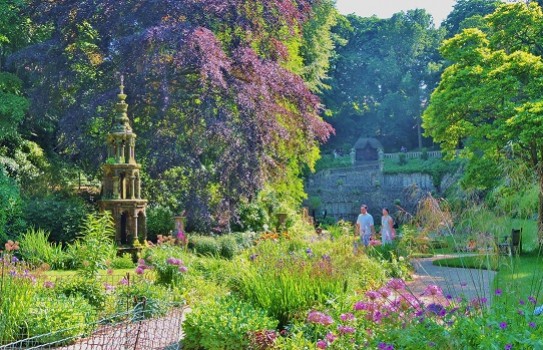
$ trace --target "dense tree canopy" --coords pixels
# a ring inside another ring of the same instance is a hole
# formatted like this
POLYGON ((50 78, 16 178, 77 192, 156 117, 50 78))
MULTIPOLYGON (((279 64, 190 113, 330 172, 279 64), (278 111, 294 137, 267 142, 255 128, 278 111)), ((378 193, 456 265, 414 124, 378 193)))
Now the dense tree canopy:
POLYGON ((202 229, 214 225, 224 229, 240 203, 251 200, 266 184, 281 190, 279 196, 304 197, 298 174, 303 165, 312 165, 318 154, 318 142, 327 140, 333 129, 319 117, 320 102, 307 86, 317 90, 322 88, 333 46, 329 30, 336 20, 331 0, 305 1, 193 0, 151 2, 85 1, 66 0, 51 2, 33 1, 27 7, 31 20, 42 26, 55 28, 48 39, 9 55, 7 66, 27 83, 31 115, 39 121, 34 123, 41 142, 89 170, 97 167, 103 159, 103 141, 112 120, 111 107, 119 80, 118 72, 124 74, 129 97, 130 111, 138 138, 138 155, 150 177, 158 180, 150 181, 149 195, 169 204, 176 210, 186 207, 193 224, 203 219, 202 229))
POLYGON ((475 23, 480 24, 484 23, 483 17, 495 11, 498 6, 503 1, 499 0, 457 0, 451 12, 442 24, 442 26, 446 29, 447 33, 446 32, 447 37, 451 37, 459 32, 463 29, 472 27, 475 23))
POLYGON ((543 237, 543 146, 543 98, 543 61, 542 57, 543 37, 543 13, 538 4, 515 3, 501 6, 485 20, 489 29, 487 34, 478 29, 468 29, 444 42, 441 51, 444 57, 454 63, 443 72, 441 83, 432 95, 429 106, 424 115, 424 128, 449 154, 453 154, 460 143, 464 146, 463 154, 478 171, 468 172, 477 176, 471 184, 488 187, 493 174, 498 176, 496 164, 507 157, 527 164, 536 172, 540 185, 539 223, 540 241, 543 237))
POLYGON ((387 150, 399 149, 402 145, 413 148, 418 146, 417 128, 424 103, 437 82, 440 70, 440 57, 436 49, 442 37, 442 31, 434 27, 431 16, 422 9, 394 14, 391 19, 364 18, 353 15, 348 16, 348 24, 338 27, 337 32, 348 41, 347 45, 338 48, 338 54, 333 63, 331 90, 325 93, 324 102, 334 115, 329 120, 336 130, 336 137, 332 138, 328 147, 348 150, 361 135, 379 138, 387 150))

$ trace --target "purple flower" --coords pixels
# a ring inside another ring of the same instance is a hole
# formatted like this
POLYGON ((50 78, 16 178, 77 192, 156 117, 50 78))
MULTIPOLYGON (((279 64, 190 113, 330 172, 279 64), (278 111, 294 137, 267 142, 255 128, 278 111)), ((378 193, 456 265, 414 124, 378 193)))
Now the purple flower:
POLYGON ((322 340, 318 340, 320 341, 317 341, 316 345, 318 349, 325 349, 327 348, 327 344, 326 341, 322 340))
POLYGON ((259 256, 257 254, 253 254, 248 258, 252 261, 253 261, 259 256))
POLYGON ((342 321, 349 321, 354 320, 355 317, 354 316, 352 313, 344 313, 346 314, 341 314, 341 316, 340 317, 342 321))
POLYGON ((391 294, 392 293, 390 289, 386 288, 382 287, 384 288, 380 288, 378 291, 381 295, 384 298, 388 298, 391 294))
POLYGON ((422 295, 426 295, 429 296, 429 295, 433 296, 442 295, 442 290, 439 286, 435 285, 428 285, 422 294, 422 295))
POLYGON ((426 309, 428 313, 434 313, 434 314, 439 316, 443 316, 446 314, 446 310, 441 304, 433 303, 429 305, 428 305, 426 309))
POLYGON ((19 260, 16 256, 13 256, 11 260, 12 263, 16 263, 20 261, 19 260))
POLYGON ((104 283, 104 287, 106 291, 112 291, 116 288, 114 286, 108 283, 104 283))
POLYGON ((495 291, 495 295, 497 296, 501 296, 502 294, 502 290, 500 289, 496 289, 495 291))
POLYGON ((536 323, 534 322, 530 322, 529 325, 530 328, 535 328, 536 327, 536 323))
POLYGON ((145 268, 141 266, 138 266, 135 271, 135 273, 139 275, 143 275, 145 271, 145 268))
POLYGON ((329 332, 328 334, 327 332, 326 339, 329 343, 333 343, 337 338, 337 336, 331 332, 329 332))
POLYGON ((178 270, 180 271, 178 272, 185 273, 188 271, 188 268, 185 266, 180 266, 178 270))
POLYGON ((528 299, 532 304, 536 304, 536 300, 535 297, 531 296, 529 296, 528 299))
POLYGON ((520 305, 525 305, 525 301, 522 299, 520 299, 519 302, 520 305))
POLYGON ((55 284, 51 281, 45 281, 43 285, 44 288, 54 288, 55 284))
POLYGON ((305 251, 307 255, 312 255, 313 253, 311 248, 307 248, 305 251))
POLYGON ((467 282, 463 281, 460 283, 461 287, 463 287, 467 286, 467 282))
POLYGON ((353 327, 340 325, 339 327, 338 325, 338 332, 343 335, 344 334, 351 334, 355 332, 355 328, 353 327))
POLYGON ((308 315, 307 320, 308 322, 318 324, 325 325, 325 326, 329 325, 333 323, 333 321, 332 317, 321 312, 315 311, 311 311, 308 315))
POLYGON ((323 254, 322 256, 322 260, 330 262, 331 260, 331 259, 330 255, 326 254, 323 254))
POLYGON ((507 328, 507 323, 505 322, 501 322, 499 325, 500 329, 501 329, 503 330, 507 328))
POLYGON ((512 348, 512 344, 506 344, 504 348, 506 350, 511 350, 512 348))
POLYGON ((129 283, 127 278, 122 278, 119 282, 119 284, 124 285, 128 285, 128 283, 129 283))
POLYGON ((365 293, 367 294, 366 295, 370 300, 374 300, 380 297, 382 295, 378 292, 374 291, 369 291, 365 293))
POLYGON ((404 289, 406 285, 404 281, 401 279, 392 279, 387 282, 386 287, 387 287, 393 290, 400 290, 404 289))

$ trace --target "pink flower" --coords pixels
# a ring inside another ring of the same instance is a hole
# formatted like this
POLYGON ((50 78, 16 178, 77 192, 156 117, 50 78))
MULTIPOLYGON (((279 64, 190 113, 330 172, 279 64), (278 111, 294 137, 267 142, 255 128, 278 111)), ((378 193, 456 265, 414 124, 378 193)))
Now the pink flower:
POLYGON ((355 332, 355 328, 350 326, 345 326, 342 325, 338 326, 338 332, 343 335, 344 334, 351 334, 355 332))
POLYGON ((329 332, 328 334, 327 332, 326 339, 329 343, 333 343, 337 338, 337 336, 331 332, 329 332))
POLYGON ((381 295, 381 294, 375 291, 369 291, 365 293, 367 294, 366 295, 370 300, 374 300, 380 297, 381 295))
POLYGON ((381 287, 378 291, 381 295, 384 298, 388 298, 391 294, 392 293, 390 289, 383 287, 382 289, 381 287))
POLYGON ((138 266, 135 271, 135 273, 139 275, 143 275, 145 271, 145 268, 141 266, 138 266))
POLYGON ((119 283, 119 284, 124 285, 128 285, 128 283, 129 283, 127 278, 124 278, 120 280, 119 283))
POLYGON ((114 286, 108 283, 105 283, 104 286, 105 290, 108 291, 112 291, 116 288, 114 286))
POLYGON ((185 273, 188 271, 188 268, 185 266, 180 266, 178 270, 180 271, 178 272, 185 273))
POLYGON ((55 284, 51 281, 45 281, 43 285, 45 289, 46 288, 54 288, 55 284))
POLYGON ((347 313, 345 314, 341 314, 341 316, 340 317, 342 321, 350 321, 355 319, 354 315, 351 313, 347 313))
POLYGON ((311 311, 308 315, 307 320, 308 322, 313 323, 319 324, 327 326, 333 323, 333 321, 332 317, 321 312, 315 311, 311 311))
POLYGON ((387 282, 386 286, 391 289, 395 291, 404 289, 406 285, 404 281, 401 279, 392 279, 387 282))
POLYGON ((422 295, 431 296, 442 295, 442 290, 439 286, 435 285, 428 285, 422 294, 422 295))
POLYGON ((326 341, 322 340, 318 340, 320 341, 317 341, 316 345, 318 349, 325 349, 327 348, 327 344, 326 341))

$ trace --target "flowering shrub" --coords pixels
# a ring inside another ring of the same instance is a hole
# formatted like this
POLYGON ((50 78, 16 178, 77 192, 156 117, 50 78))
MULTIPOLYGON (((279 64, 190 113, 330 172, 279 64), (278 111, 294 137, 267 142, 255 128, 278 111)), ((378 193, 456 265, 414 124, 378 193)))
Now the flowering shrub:
POLYGON ((482 297, 469 300, 444 296, 438 285, 429 285, 421 295, 413 295, 410 291, 405 289, 405 283, 399 279, 393 279, 380 289, 366 292, 364 298, 356 302, 351 309, 342 313, 333 309, 327 313, 313 310, 309 312, 306 320, 295 325, 293 329, 294 333, 303 332, 306 339, 311 339, 315 347, 322 349, 357 349, 361 348, 382 349, 434 349, 438 346, 445 349, 534 349, 543 347, 543 328, 534 312, 536 300, 532 296, 529 301, 520 300, 516 308, 507 308, 500 289, 495 291, 495 301, 492 306, 487 305, 487 299, 482 297))

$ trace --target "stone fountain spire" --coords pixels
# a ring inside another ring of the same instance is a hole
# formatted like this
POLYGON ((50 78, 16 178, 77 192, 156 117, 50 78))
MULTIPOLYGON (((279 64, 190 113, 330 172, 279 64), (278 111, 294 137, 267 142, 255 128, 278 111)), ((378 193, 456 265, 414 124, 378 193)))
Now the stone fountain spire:
POLYGON ((103 166, 103 175, 100 204, 100 209, 110 211, 115 222, 116 232, 115 240, 119 246, 132 247, 139 242, 146 240, 146 210, 147 200, 141 198, 141 178, 140 174, 141 166, 136 162, 135 151, 136 135, 131 128, 128 113, 128 105, 125 100, 127 96, 124 92, 124 77, 121 76, 120 92, 117 96, 119 101, 115 104, 115 118, 113 127, 107 137, 108 158, 103 166))

